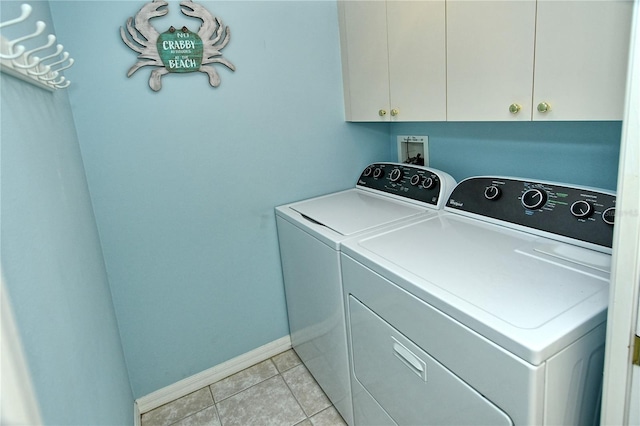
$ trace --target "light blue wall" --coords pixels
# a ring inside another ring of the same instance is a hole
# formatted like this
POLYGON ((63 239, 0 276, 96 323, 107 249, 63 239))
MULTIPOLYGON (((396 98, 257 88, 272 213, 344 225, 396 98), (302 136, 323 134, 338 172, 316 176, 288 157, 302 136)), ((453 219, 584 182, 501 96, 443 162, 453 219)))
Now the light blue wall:
MULTIPOLYGON (((149 67, 143 68, 127 79, 126 72, 136 61, 136 55, 119 38, 119 27, 143 5, 145 1, 55 1, 50 3, 59 38, 77 62, 65 75, 74 83, 67 91, 70 99, 134 396, 139 397, 288 334, 273 208, 280 204, 353 186, 358 173, 368 162, 395 159, 397 134, 425 134, 430 136, 432 166, 448 171, 458 179, 477 174, 510 174, 612 188, 615 184, 620 123, 454 123, 356 124, 344 122, 336 4, 332 1, 199 1, 232 28, 231 42, 222 53, 238 67, 236 73, 218 66, 223 82, 217 90, 210 87, 204 73, 164 76, 162 90, 156 94, 148 88, 149 67)), ((183 17, 175 0, 170 3, 168 16, 151 21, 158 30, 185 25, 195 31, 201 22, 183 17)), ((51 122, 43 131, 69 143, 70 123, 60 132, 51 122)), ((62 114, 59 106, 37 101, 37 109, 46 116, 62 114)), ((69 202, 74 211, 88 208, 86 194, 69 202)), ((82 221, 70 215, 79 226, 68 229, 68 235, 85 234, 82 221)), ((107 315, 112 325, 102 333, 113 338, 115 321, 107 315)), ((34 150, 33 155, 56 159, 50 152, 34 150)), ((77 342, 93 342, 87 334, 77 342)), ((34 225, 45 219, 39 217, 31 219, 34 225)), ((46 352, 47 344, 33 347, 46 352)), ((3 243, 5 224, 3 195, 3 243)), ((5 124, 3 115, 3 159, 5 124)))
MULTIPOLYGON (((133 400, 113 306, 67 93, 63 91, 51 93, 1 73, 0 77, 1 121, 1 264, 39 402, 44 423, 50 425, 92 424, 117 425, 131 424, 133 420, 133 400)), ((50 13, 47 3, 32 2, 34 9, 28 30, 22 29, 22 34, 31 33, 38 19, 45 21, 52 33, 50 13)), ((20 2, 3 1, 0 5, 3 17, 17 17, 20 13, 20 2)))
MULTIPOLYGON (((120 327, 134 395, 140 397, 288 334, 288 329, 273 207, 281 204, 354 186, 360 171, 372 160, 390 160, 388 125, 345 124, 344 117, 336 2, 330 1, 199 1, 210 11, 220 17, 232 30, 231 41, 222 54, 236 66, 237 72, 218 67, 223 82, 217 90, 210 87, 205 73, 164 76, 161 92, 151 92, 147 83, 151 69, 146 66, 127 79, 126 72, 136 61, 136 55, 120 40, 119 27, 145 3, 141 1, 115 2, 54 1, 51 5, 59 36, 77 62, 66 74, 73 82, 69 92, 120 327)), ((171 25, 197 30, 201 22, 181 15, 177 1, 171 1, 168 15, 151 21, 161 33, 171 25)))
POLYGON ((538 122, 510 123, 449 122, 445 123, 394 123, 391 127, 391 143, 397 154, 397 135, 429 135, 430 166, 449 172, 458 181, 470 176, 485 175, 501 175, 555 181, 615 190, 617 177, 621 131, 621 122, 538 122))

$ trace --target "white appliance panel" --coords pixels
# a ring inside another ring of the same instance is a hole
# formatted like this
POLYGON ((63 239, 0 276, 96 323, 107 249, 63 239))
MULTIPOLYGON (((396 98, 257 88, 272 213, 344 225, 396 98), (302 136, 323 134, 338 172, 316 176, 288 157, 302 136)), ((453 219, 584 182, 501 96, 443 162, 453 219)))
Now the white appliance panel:
POLYGON ((444 213, 436 217, 355 242, 346 243, 343 251, 357 257, 374 268, 395 272, 399 269, 418 278, 407 284, 407 289, 448 313, 464 321, 469 326, 531 363, 537 364, 604 320, 608 301, 608 275, 598 268, 609 261, 610 256, 577 247, 557 248, 565 244, 551 242, 520 232, 450 214, 444 213), (456 263, 451 262, 451 253, 455 253, 456 263), (591 317, 595 309, 600 314, 595 318, 591 317), (555 256, 547 255, 543 251, 554 252, 555 256), (584 266, 595 261, 596 267, 584 266), (573 257, 560 258, 568 254, 573 257))
POLYGON ((396 202, 389 198, 354 189, 296 203, 289 208, 323 225, 343 236, 349 236, 372 229, 391 222, 416 216, 424 212, 424 208, 401 202, 396 202))
POLYGON ((572 424, 598 426, 600 417, 600 403, 602 391, 602 383, 599 377, 603 374, 606 322, 602 324, 574 343, 549 359, 546 363, 545 392, 545 410, 544 425, 568 425, 572 424))
MULTIPOLYGON (((348 301, 355 378, 373 398, 386 408, 387 413, 397 424, 406 425, 431 424, 466 425, 513 425, 511 419, 496 406, 370 310, 351 295, 348 301)), ((366 424, 355 417, 356 424, 366 424)))
POLYGON ((291 341, 298 355, 345 419, 349 419, 352 413, 347 352, 347 345, 344 328, 345 320, 341 291, 327 291, 328 287, 335 286, 340 290, 340 269, 335 266, 339 261, 339 252, 331 249, 317 239, 306 233, 300 228, 277 216, 278 235, 282 242, 281 251, 283 274, 288 281, 302 284, 285 286, 291 341))
POLYGON ((381 420, 382 424, 420 423, 420 418, 445 413, 434 422, 441 424, 499 423, 502 419, 518 424, 598 424, 609 283, 611 237, 615 215, 615 193, 546 182, 534 182, 513 178, 480 177, 466 179, 453 190, 444 213, 422 218, 370 235, 346 240, 342 246, 341 261, 351 362, 351 377, 356 418, 381 420), (434 396, 420 387, 435 364, 453 375, 436 386, 443 392, 434 396), (460 410, 476 416, 471 421, 446 415, 447 407, 459 406, 460 400, 470 401, 469 408, 460 410), (420 400, 427 409, 418 415, 420 400), (430 408, 434 398, 444 401, 430 408))
POLYGON ((377 163, 369 166, 362 172, 355 188, 311 199, 276 207, 276 216, 292 346, 347 423, 353 426, 353 410, 340 261, 341 244, 345 239, 373 234, 415 220, 436 215, 456 183, 449 175, 428 168, 394 163, 377 163))
MULTIPOLYGON (((423 350, 501 409, 508 413, 514 424, 541 424, 544 414, 543 408, 545 365, 535 366, 510 353, 473 330, 381 276, 343 252, 341 258, 346 307, 350 296, 352 295, 423 350)), ((354 412, 363 411, 360 417, 367 418, 376 406, 375 401, 354 376, 352 368, 352 386, 354 397, 354 412)), ((351 335, 350 318, 347 314, 348 331, 351 335)), ((379 412, 375 418, 382 419, 379 412)))

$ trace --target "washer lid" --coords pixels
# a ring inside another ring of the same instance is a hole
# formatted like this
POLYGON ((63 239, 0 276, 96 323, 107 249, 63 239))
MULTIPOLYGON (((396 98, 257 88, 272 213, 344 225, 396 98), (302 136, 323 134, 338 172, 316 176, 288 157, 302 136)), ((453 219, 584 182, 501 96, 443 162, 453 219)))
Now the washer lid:
POLYGON ((345 191, 292 204, 290 208, 307 218, 332 230, 342 235, 347 236, 392 222, 424 213, 427 209, 355 189, 345 191))

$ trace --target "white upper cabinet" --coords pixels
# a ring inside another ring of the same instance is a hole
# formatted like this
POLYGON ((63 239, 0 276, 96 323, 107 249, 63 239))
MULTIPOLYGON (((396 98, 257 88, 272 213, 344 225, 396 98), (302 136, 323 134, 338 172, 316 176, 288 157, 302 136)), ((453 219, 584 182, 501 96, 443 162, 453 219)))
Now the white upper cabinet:
POLYGON ((472 0, 447 0, 447 102, 447 119, 451 121, 588 120, 621 120, 623 111, 632 5, 632 1, 610 0, 520 0, 498 1, 472 0))
POLYGON ((447 119, 451 121, 476 121, 531 120, 532 84, 534 64, 535 30, 535 18, 536 4, 535 0, 486 1, 447 0, 447 119), (521 110, 516 114, 510 113, 508 108, 512 105, 521 110))
POLYGON ((445 8, 445 0, 413 1, 387 0, 390 98, 390 108, 399 110, 398 121, 442 121, 446 119, 446 71, 445 8))
POLYGON ((339 4, 346 119, 350 121, 517 121, 544 120, 622 120, 633 0, 386 0, 371 1, 341 0, 339 4))
POLYGON ((446 117, 445 9, 445 0, 421 1, 402 1, 398 0, 376 1, 347 1, 339 1, 341 43, 346 117, 347 121, 444 121, 446 117))
POLYGON ((538 0, 534 82, 533 87, 533 120, 622 120, 623 116, 632 10, 633 2, 620 0, 562 1, 538 0), (550 105, 550 110, 544 114, 537 110, 544 103, 550 105))

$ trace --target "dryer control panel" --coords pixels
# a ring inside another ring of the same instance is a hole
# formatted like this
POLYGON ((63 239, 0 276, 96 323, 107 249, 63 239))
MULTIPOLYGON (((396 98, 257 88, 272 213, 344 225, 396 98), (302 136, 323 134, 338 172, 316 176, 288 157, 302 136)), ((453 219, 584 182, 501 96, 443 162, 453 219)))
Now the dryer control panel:
POLYGON ((359 177, 357 184, 358 188, 371 190, 393 195, 418 202, 432 205, 441 208, 456 183, 451 176, 441 171, 425 167, 399 163, 375 163, 366 167, 359 177))
POLYGON ((612 244, 616 196, 610 191, 548 182, 498 177, 476 177, 466 179, 459 183, 453 191, 446 204, 446 209, 460 213, 498 220, 507 224, 512 224, 601 246, 611 248, 612 244))

